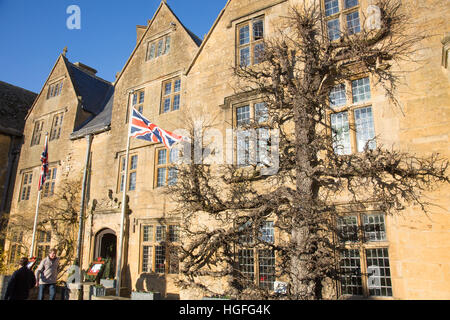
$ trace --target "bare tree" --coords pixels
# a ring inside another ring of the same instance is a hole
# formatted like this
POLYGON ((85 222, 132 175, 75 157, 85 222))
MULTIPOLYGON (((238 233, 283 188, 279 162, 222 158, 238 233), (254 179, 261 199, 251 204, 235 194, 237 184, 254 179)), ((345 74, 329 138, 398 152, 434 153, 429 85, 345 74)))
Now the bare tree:
MULTIPOLYGON (((263 96, 269 110, 269 120, 263 127, 277 129, 280 135, 279 147, 280 167, 277 175, 263 176, 258 166, 243 168, 231 165, 188 164, 178 166, 178 183, 169 189, 178 205, 174 213, 181 216, 188 241, 183 245, 180 259, 182 266, 180 286, 186 288, 196 288, 209 295, 220 294, 243 298, 275 298, 279 296, 266 288, 256 285, 251 270, 245 270, 245 259, 238 254, 238 250, 257 250, 264 258, 273 259, 267 252, 274 252, 277 258, 273 274, 288 283, 286 299, 322 299, 327 280, 340 278, 336 254, 342 235, 336 225, 336 219, 340 216, 339 201, 345 199, 349 207, 363 209, 373 204, 388 214, 396 214, 407 206, 418 205, 426 212, 429 203, 422 196, 423 192, 437 187, 439 183, 448 183, 448 161, 435 154, 428 157, 421 157, 392 149, 387 149, 378 143, 375 149, 369 140, 363 152, 344 155, 337 151, 340 133, 330 125, 328 118, 332 109, 329 102, 332 87, 357 74, 368 75, 379 88, 383 88, 393 107, 400 107, 396 92, 401 78, 400 62, 407 60, 413 60, 419 43, 427 36, 410 32, 408 12, 400 0, 377 0, 375 9, 379 24, 371 27, 362 27, 359 33, 344 30, 336 42, 329 38, 319 1, 305 1, 303 5, 292 9, 278 35, 264 42, 263 63, 250 67, 236 67, 235 71, 241 90, 263 96), (269 217, 273 217, 280 239, 275 243, 271 236, 264 233, 263 223, 269 217), (227 281, 227 286, 213 286, 216 280, 227 281)), ((262 128, 258 122, 252 122, 243 129, 262 128)), ((206 143, 196 141, 202 150, 208 147, 206 143)), ((195 137, 195 130, 191 127, 191 134, 195 137)))
MULTIPOLYGON (((66 276, 66 272, 75 259, 75 251, 77 243, 78 220, 79 208, 81 194, 80 189, 81 179, 69 179, 65 177, 68 180, 63 180, 57 187, 55 192, 52 196, 43 198, 41 202, 39 210, 38 231, 43 232, 51 232, 51 242, 54 243, 60 258, 60 264, 58 280, 62 280, 66 276)), ((18 234, 32 234, 34 217, 27 215, 18 214, 10 217, 8 227, 8 232, 3 235, 7 239, 11 241, 18 234)), ((24 254, 28 254, 29 248, 26 244, 28 242, 21 242, 20 252, 24 254)), ((37 235, 37 240, 39 240, 39 232, 37 235)))

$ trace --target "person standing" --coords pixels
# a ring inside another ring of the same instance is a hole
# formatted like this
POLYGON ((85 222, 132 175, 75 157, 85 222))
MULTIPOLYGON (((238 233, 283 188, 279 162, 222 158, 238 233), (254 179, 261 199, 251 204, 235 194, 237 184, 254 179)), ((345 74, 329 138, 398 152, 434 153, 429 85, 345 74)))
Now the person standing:
POLYGON ((14 272, 10 280, 9 280, 7 288, 4 299, 9 301, 20 300, 27 300, 29 295, 29 290, 35 286, 36 281, 35 276, 32 271, 28 269, 28 258, 25 257, 20 259, 19 264, 20 264, 20 268, 14 272))
POLYGON ((59 258, 56 257, 57 251, 56 249, 51 249, 49 254, 46 258, 42 260, 35 272, 36 278, 36 286, 39 286, 38 300, 43 300, 45 292, 48 287, 49 290, 49 300, 55 300, 56 292, 56 284, 58 272, 59 262, 59 258))

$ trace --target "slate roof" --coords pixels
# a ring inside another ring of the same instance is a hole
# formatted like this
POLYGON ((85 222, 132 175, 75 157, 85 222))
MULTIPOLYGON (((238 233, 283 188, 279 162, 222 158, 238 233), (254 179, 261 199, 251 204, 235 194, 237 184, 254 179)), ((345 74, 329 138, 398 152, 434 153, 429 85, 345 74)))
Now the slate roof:
POLYGON ((95 134, 100 133, 104 131, 109 130, 111 122, 112 113, 114 97, 114 87, 111 87, 103 98, 103 101, 100 105, 102 109, 98 114, 93 116, 87 120, 78 128, 71 134, 71 139, 77 139, 82 138, 89 134, 95 134))
POLYGON ((29 110, 37 96, 37 94, 19 87, 0 81, 0 132, 10 135, 22 136, 25 123, 25 118, 29 110))
POLYGON ((104 104, 102 104, 105 100, 105 96, 112 87, 111 83, 87 72, 78 67, 71 63, 65 58, 64 58, 66 62, 74 87, 76 91, 77 95, 82 97, 82 108, 87 111, 95 115, 99 114, 104 108, 104 104))

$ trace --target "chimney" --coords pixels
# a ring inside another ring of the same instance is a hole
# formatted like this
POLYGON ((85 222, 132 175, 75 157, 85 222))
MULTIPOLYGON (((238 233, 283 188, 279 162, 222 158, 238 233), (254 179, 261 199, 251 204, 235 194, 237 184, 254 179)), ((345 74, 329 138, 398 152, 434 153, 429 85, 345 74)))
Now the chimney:
POLYGON ((95 76, 97 74, 97 70, 90 67, 80 62, 75 62, 74 65, 79 68, 86 72, 95 76))
POLYGON ((138 43, 142 37, 145 32, 147 28, 147 26, 145 26, 137 25, 136 27, 137 39, 136 43, 138 43))

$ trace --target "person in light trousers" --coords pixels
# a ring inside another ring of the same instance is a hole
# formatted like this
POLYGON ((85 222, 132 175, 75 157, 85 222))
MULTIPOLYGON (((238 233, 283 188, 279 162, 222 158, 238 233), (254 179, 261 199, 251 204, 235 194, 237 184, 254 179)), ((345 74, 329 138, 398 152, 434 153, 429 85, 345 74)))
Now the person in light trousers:
POLYGON ((49 300, 55 300, 56 294, 56 285, 58 272, 59 262, 59 258, 57 258, 57 249, 51 249, 49 254, 46 258, 42 260, 35 272, 36 278, 36 286, 39 286, 38 300, 44 300, 44 295, 47 288, 49 289, 49 300))

